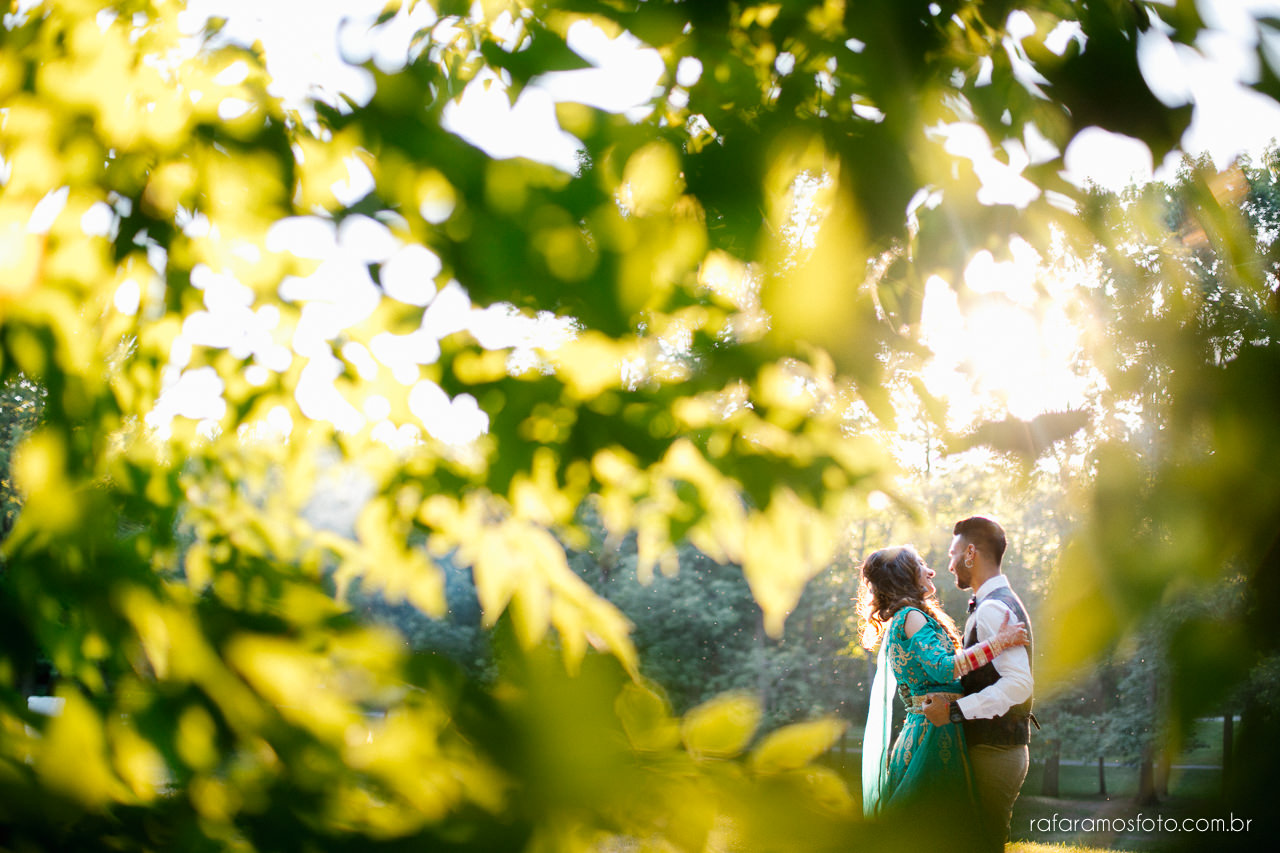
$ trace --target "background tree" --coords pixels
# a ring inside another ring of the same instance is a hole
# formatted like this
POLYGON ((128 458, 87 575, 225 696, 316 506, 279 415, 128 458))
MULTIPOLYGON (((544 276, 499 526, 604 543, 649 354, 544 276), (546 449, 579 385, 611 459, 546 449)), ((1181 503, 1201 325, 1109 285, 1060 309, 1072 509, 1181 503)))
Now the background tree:
POLYGON ((21 507, 21 496, 14 483, 13 464, 13 454, 16 447, 31 431, 39 421, 41 408, 40 389, 20 378, 6 384, 0 397, 0 499, 3 505, 3 515, 0 519, 0 540, 9 533, 21 507))
POLYGON ((865 719, 865 657, 858 651, 851 608, 856 589, 854 569, 847 564, 834 566, 810 582, 780 638, 772 638, 764 631, 763 616, 737 566, 717 564, 688 545, 681 546, 678 572, 641 584, 636 576, 637 555, 634 537, 627 538, 614 552, 606 574, 585 551, 574 558, 573 567, 630 620, 642 675, 663 688, 677 712, 683 712, 729 690, 755 694, 763 711, 762 726, 765 730, 826 714, 861 724, 865 719))
POLYGON ((1073 656, 1112 642, 1118 629, 1132 630, 1154 614, 1175 614, 1175 622, 1165 628, 1172 731, 1186 738, 1197 716, 1221 713, 1234 686, 1246 680, 1269 644, 1244 637, 1239 626, 1271 607, 1266 577, 1273 534, 1267 530, 1277 504, 1258 472, 1269 452, 1264 413, 1251 407, 1259 398, 1244 388, 1272 374, 1275 309, 1273 167, 1244 161, 1220 175, 1204 162, 1188 161, 1175 183, 1153 185, 1120 198, 1099 195, 1090 209, 1101 238, 1092 251, 1101 275, 1093 296, 1103 340, 1096 350, 1104 381, 1099 410, 1108 414, 1089 465, 1096 472, 1083 527, 1057 567, 1058 577, 1071 579, 1072 593, 1055 596, 1052 619, 1058 642, 1074 637, 1073 656))
MULTIPOLYGON (((643 683, 628 619, 572 570, 563 544, 586 545, 579 507, 591 496, 611 537, 635 534, 637 578, 677 568, 684 541, 718 564, 740 566, 768 643, 782 643, 808 584, 833 562, 845 524, 880 494, 909 507, 894 482, 895 387, 929 358, 919 339, 924 283, 936 274, 955 282, 979 247, 1111 239, 1109 214, 1078 218, 1056 154, 1023 168, 1026 196, 987 203, 975 164, 952 156, 937 128, 961 122, 1006 153, 1042 136, 1059 151, 1085 126, 1135 134, 1161 159, 1185 130, 1190 110, 1164 107, 1138 70, 1138 33, 1154 25, 1190 47, 1205 28, 1193 4, 1009 2, 541 3, 438 1, 398 69, 371 65, 372 99, 297 109, 273 97, 260 52, 222 38, 214 21, 194 44, 179 38, 176 2, 51 0, 14 10, 0 25, 0 238, 8 267, 0 291, 0 379, 44 388, 42 419, 13 455, 23 508, 4 543, 0 804, 7 846, 303 849, 448 844, 471 849, 586 849, 616 843, 843 849, 884 829, 863 827, 841 780, 810 762, 840 736, 835 720, 800 723, 758 738, 759 696, 733 692, 676 714, 643 683), (649 115, 635 120, 580 105, 561 105, 557 118, 585 149, 578 173, 487 155, 445 129, 444 109, 471 85, 519 90, 542 71, 583 66, 565 36, 582 19, 650 44, 665 66, 649 115), (486 687, 350 612, 353 587, 441 618, 449 607, 445 554, 474 581, 482 626, 493 631, 499 677, 486 687), (373 484, 349 535, 316 528, 304 512, 338 454, 373 484), (368 233, 385 247, 339 273, 282 248, 291 227, 331 236, 368 233), (487 335, 470 308, 514 320, 544 313, 567 340, 525 352, 487 335), (61 715, 46 722, 31 715, 15 683, 41 649, 60 673, 61 715), (372 181, 362 199, 342 193, 354 170, 372 181), (209 334, 214 314, 245 334, 209 334), (179 409, 171 428, 152 427, 166 407, 179 409), (198 406, 172 389, 205 386, 198 406), (791 237, 798 214, 810 225, 801 244, 791 237), (1055 53, 1060 25, 1080 33, 1055 53), (470 444, 460 422, 488 425, 470 444)), ((1139 355, 1166 354, 1157 394, 1166 429, 1142 465, 1120 440, 1103 445, 1084 495, 1084 533, 1065 548, 1047 607, 1056 672, 1103 653, 1173 593, 1189 595, 1237 576, 1251 590, 1248 632, 1215 615, 1187 623, 1172 639, 1174 708, 1180 719, 1227 696, 1272 649, 1265 622, 1276 601, 1274 464, 1276 351, 1268 260, 1197 175, 1186 208, 1225 267, 1214 290, 1172 262, 1186 253, 1157 241, 1171 277, 1163 309, 1141 317, 1141 288, 1117 275, 1100 300, 1108 388, 1149 393, 1139 355)), ((927 391, 911 385, 938 441, 952 431, 927 391)))

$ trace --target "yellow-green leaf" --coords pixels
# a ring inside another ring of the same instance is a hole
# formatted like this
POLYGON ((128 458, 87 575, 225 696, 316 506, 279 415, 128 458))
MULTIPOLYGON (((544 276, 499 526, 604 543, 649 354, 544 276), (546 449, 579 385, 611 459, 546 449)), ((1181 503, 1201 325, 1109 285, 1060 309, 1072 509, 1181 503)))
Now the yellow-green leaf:
POLYGON ((785 726, 767 735, 753 751, 751 757, 751 767, 760 772, 769 773, 800 768, 809 763, 830 748, 845 730, 847 724, 832 717, 785 726))
POLYGON ((636 683, 628 683, 615 701, 615 709, 629 740, 634 748, 644 751, 659 751, 671 749, 677 746, 680 740, 679 725, 671 713, 667 702, 655 691, 636 683))
POLYGON ((744 693, 737 692, 723 694, 693 709, 686 715, 681 728, 681 733, 686 747, 696 758, 729 758, 739 754, 746 748, 758 725, 762 714, 759 702, 753 697, 744 693))

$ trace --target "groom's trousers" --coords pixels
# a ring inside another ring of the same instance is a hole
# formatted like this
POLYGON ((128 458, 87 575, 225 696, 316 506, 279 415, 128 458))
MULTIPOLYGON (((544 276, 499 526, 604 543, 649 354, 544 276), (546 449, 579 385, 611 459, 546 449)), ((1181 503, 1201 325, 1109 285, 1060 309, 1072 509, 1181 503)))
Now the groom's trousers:
POLYGON ((1009 833, 1012 809, 1028 771, 1029 763, 1029 750, 1026 745, 1012 746, 1000 746, 985 744, 973 744, 968 749, 983 816, 984 828, 991 840, 991 850, 1002 850, 1009 833))

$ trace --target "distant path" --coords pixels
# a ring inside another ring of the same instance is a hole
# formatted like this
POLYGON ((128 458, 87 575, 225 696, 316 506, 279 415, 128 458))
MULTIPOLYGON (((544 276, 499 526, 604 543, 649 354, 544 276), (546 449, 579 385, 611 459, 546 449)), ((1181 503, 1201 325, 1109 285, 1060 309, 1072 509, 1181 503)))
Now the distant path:
MULTIPOLYGON (((1170 769, 1211 770, 1222 770, 1221 764, 1172 764, 1170 769)), ((1082 766, 1097 766, 1096 760, 1077 760, 1059 759, 1059 765, 1082 766)), ((1104 767, 1136 767, 1136 764, 1111 761, 1104 761, 1104 767)))
MULTIPOLYGON (((1222 770, 1221 764, 1172 764, 1169 769, 1186 770, 1222 770)), ((1063 766, 1084 766, 1097 767, 1096 759, 1085 760, 1069 759, 1060 759, 1059 764, 1063 766)), ((1127 763, 1116 761, 1104 761, 1104 767, 1113 768, 1136 767, 1137 763, 1127 763)), ((851 748, 844 751, 845 756, 861 756, 861 748, 851 748)), ((838 755, 841 750, 834 750, 838 755)), ((1041 764, 1044 759, 1040 759, 1041 764)))

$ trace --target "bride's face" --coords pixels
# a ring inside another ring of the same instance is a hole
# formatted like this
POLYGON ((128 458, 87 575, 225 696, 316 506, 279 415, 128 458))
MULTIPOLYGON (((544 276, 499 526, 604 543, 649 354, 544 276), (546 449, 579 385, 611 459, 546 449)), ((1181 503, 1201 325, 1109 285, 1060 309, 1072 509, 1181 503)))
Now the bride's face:
POLYGON ((921 589, 924 590, 926 597, 930 597, 936 594, 936 588, 933 581, 935 575, 934 571, 921 563, 919 567, 918 582, 921 589))

